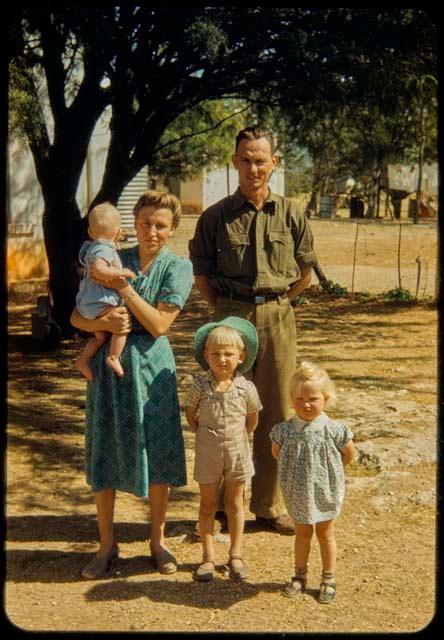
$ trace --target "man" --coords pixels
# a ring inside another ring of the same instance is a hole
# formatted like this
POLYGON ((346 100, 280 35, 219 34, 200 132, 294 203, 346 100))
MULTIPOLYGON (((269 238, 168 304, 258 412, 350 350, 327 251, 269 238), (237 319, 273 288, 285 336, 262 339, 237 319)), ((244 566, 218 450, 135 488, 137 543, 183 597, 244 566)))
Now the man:
POLYGON ((255 126, 244 129, 237 134, 235 153, 231 158, 239 176, 239 187, 236 192, 206 209, 199 218, 194 237, 189 244, 190 256, 194 269, 196 286, 204 299, 214 311, 215 321, 234 315, 246 318, 255 325, 259 336, 259 350, 251 377, 257 388, 264 407, 253 440, 253 459, 255 471, 252 481, 250 510, 256 515, 256 521, 262 525, 288 535, 294 534, 293 523, 286 513, 278 483, 277 464, 271 453, 270 430, 277 423, 289 418, 292 412, 288 384, 296 362, 296 327, 294 313, 290 300, 307 287, 311 278, 311 267, 316 264, 312 235, 308 221, 294 201, 272 193, 268 185, 271 174, 277 163, 272 133, 255 126))

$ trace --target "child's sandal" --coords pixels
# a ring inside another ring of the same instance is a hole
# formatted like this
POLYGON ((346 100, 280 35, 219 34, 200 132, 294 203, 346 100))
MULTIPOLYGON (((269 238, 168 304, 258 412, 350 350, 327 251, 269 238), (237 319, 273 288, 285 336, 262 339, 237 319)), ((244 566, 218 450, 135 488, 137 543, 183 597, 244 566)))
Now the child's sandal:
POLYGON ((336 593, 336 584, 333 582, 327 582, 323 581, 320 586, 319 599, 319 603, 326 604, 330 604, 334 600, 336 593))
POLYGON ((193 574, 193 578, 197 581, 207 582, 212 581, 215 568, 215 562, 211 560, 204 560, 196 569, 193 574))
POLYGON ((292 577, 290 582, 286 585, 282 591, 282 595, 291 598, 295 598, 301 593, 305 592, 306 586, 306 578, 302 577, 296 575, 292 577))

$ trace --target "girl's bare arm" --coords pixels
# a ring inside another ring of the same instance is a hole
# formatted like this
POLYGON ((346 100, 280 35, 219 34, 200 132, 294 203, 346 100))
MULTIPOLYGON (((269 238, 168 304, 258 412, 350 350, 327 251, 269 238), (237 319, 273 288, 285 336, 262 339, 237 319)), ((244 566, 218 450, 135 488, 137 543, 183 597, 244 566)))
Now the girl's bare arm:
POLYGON ((276 444, 277 443, 272 442, 272 453, 273 457, 277 460, 279 459, 280 451, 281 448, 276 444))
POLYGON ((355 454, 355 449, 354 444, 352 440, 350 440, 345 447, 341 450, 341 454, 344 467, 351 462, 355 454))

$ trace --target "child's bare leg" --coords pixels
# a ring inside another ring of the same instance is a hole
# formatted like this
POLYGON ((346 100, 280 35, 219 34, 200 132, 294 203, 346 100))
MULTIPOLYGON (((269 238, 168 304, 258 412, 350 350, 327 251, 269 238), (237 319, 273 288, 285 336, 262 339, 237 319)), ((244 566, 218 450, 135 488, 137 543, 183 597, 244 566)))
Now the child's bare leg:
POLYGON ((124 371, 121 365, 120 361, 120 357, 123 350, 125 346, 127 340, 127 336, 118 334, 112 334, 110 344, 109 353, 106 359, 107 365, 120 377, 124 376, 124 371))
MULTIPOLYGON (((219 482, 215 483, 199 483, 200 491, 199 526, 200 534, 203 550, 203 563, 213 563, 215 562, 215 556, 213 536, 215 514, 217 509, 219 496, 219 482)), ((211 565, 209 564, 208 570, 211 570, 211 565)))
POLYGON ((307 572, 311 541, 314 529, 313 525, 296 523, 295 524, 295 574, 301 577, 305 577, 307 572))
POLYGON ((334 574, 336 569, 336 559, 337 553, 334 524, 335 526, 335 520, 331 520, 327 521, 316 523, 316 533, 320 547, 323 571, 325 572, 334 574))
POLYGON ((80 372, 89 380, 93 380, 93 374, 91 369, 89 366, 89 362, 91 359, 97 352, 107 339, 107 332, 95 332, 94 336, 89 338, 84 348, 75 363, 80 372))
POLYGON ((228 528, 230 536, 230 545, 229 556, 234 558, 230 562, 233 569, 240 569, 243 565, 242 560, 238 559, 242 557, 242 538, 245 518, 244 513, 244 497, 245 481, 229 481, 225 480, 225 509, 227 516, 228 524, 228 528))

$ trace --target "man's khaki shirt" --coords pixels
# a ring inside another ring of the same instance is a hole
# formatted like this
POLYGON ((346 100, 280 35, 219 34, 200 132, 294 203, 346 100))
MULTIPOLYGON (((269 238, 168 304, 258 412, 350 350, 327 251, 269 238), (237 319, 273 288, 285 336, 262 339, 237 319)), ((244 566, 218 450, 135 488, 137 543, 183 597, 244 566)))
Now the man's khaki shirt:
POLYGON ((237 190, 234 194, 207 208, 201 215, 197 223, 194 238, 189 241, 190 258, 193 264, 194 274, 207 276, 212 287, 222 295, 252 295, 270 293, 283 293, 300 278, 302 265, 312 266, 316 264, 316 256, 313 249, 313 238, 308 220, 295 201, 270 192, 260 211, 237 190))

